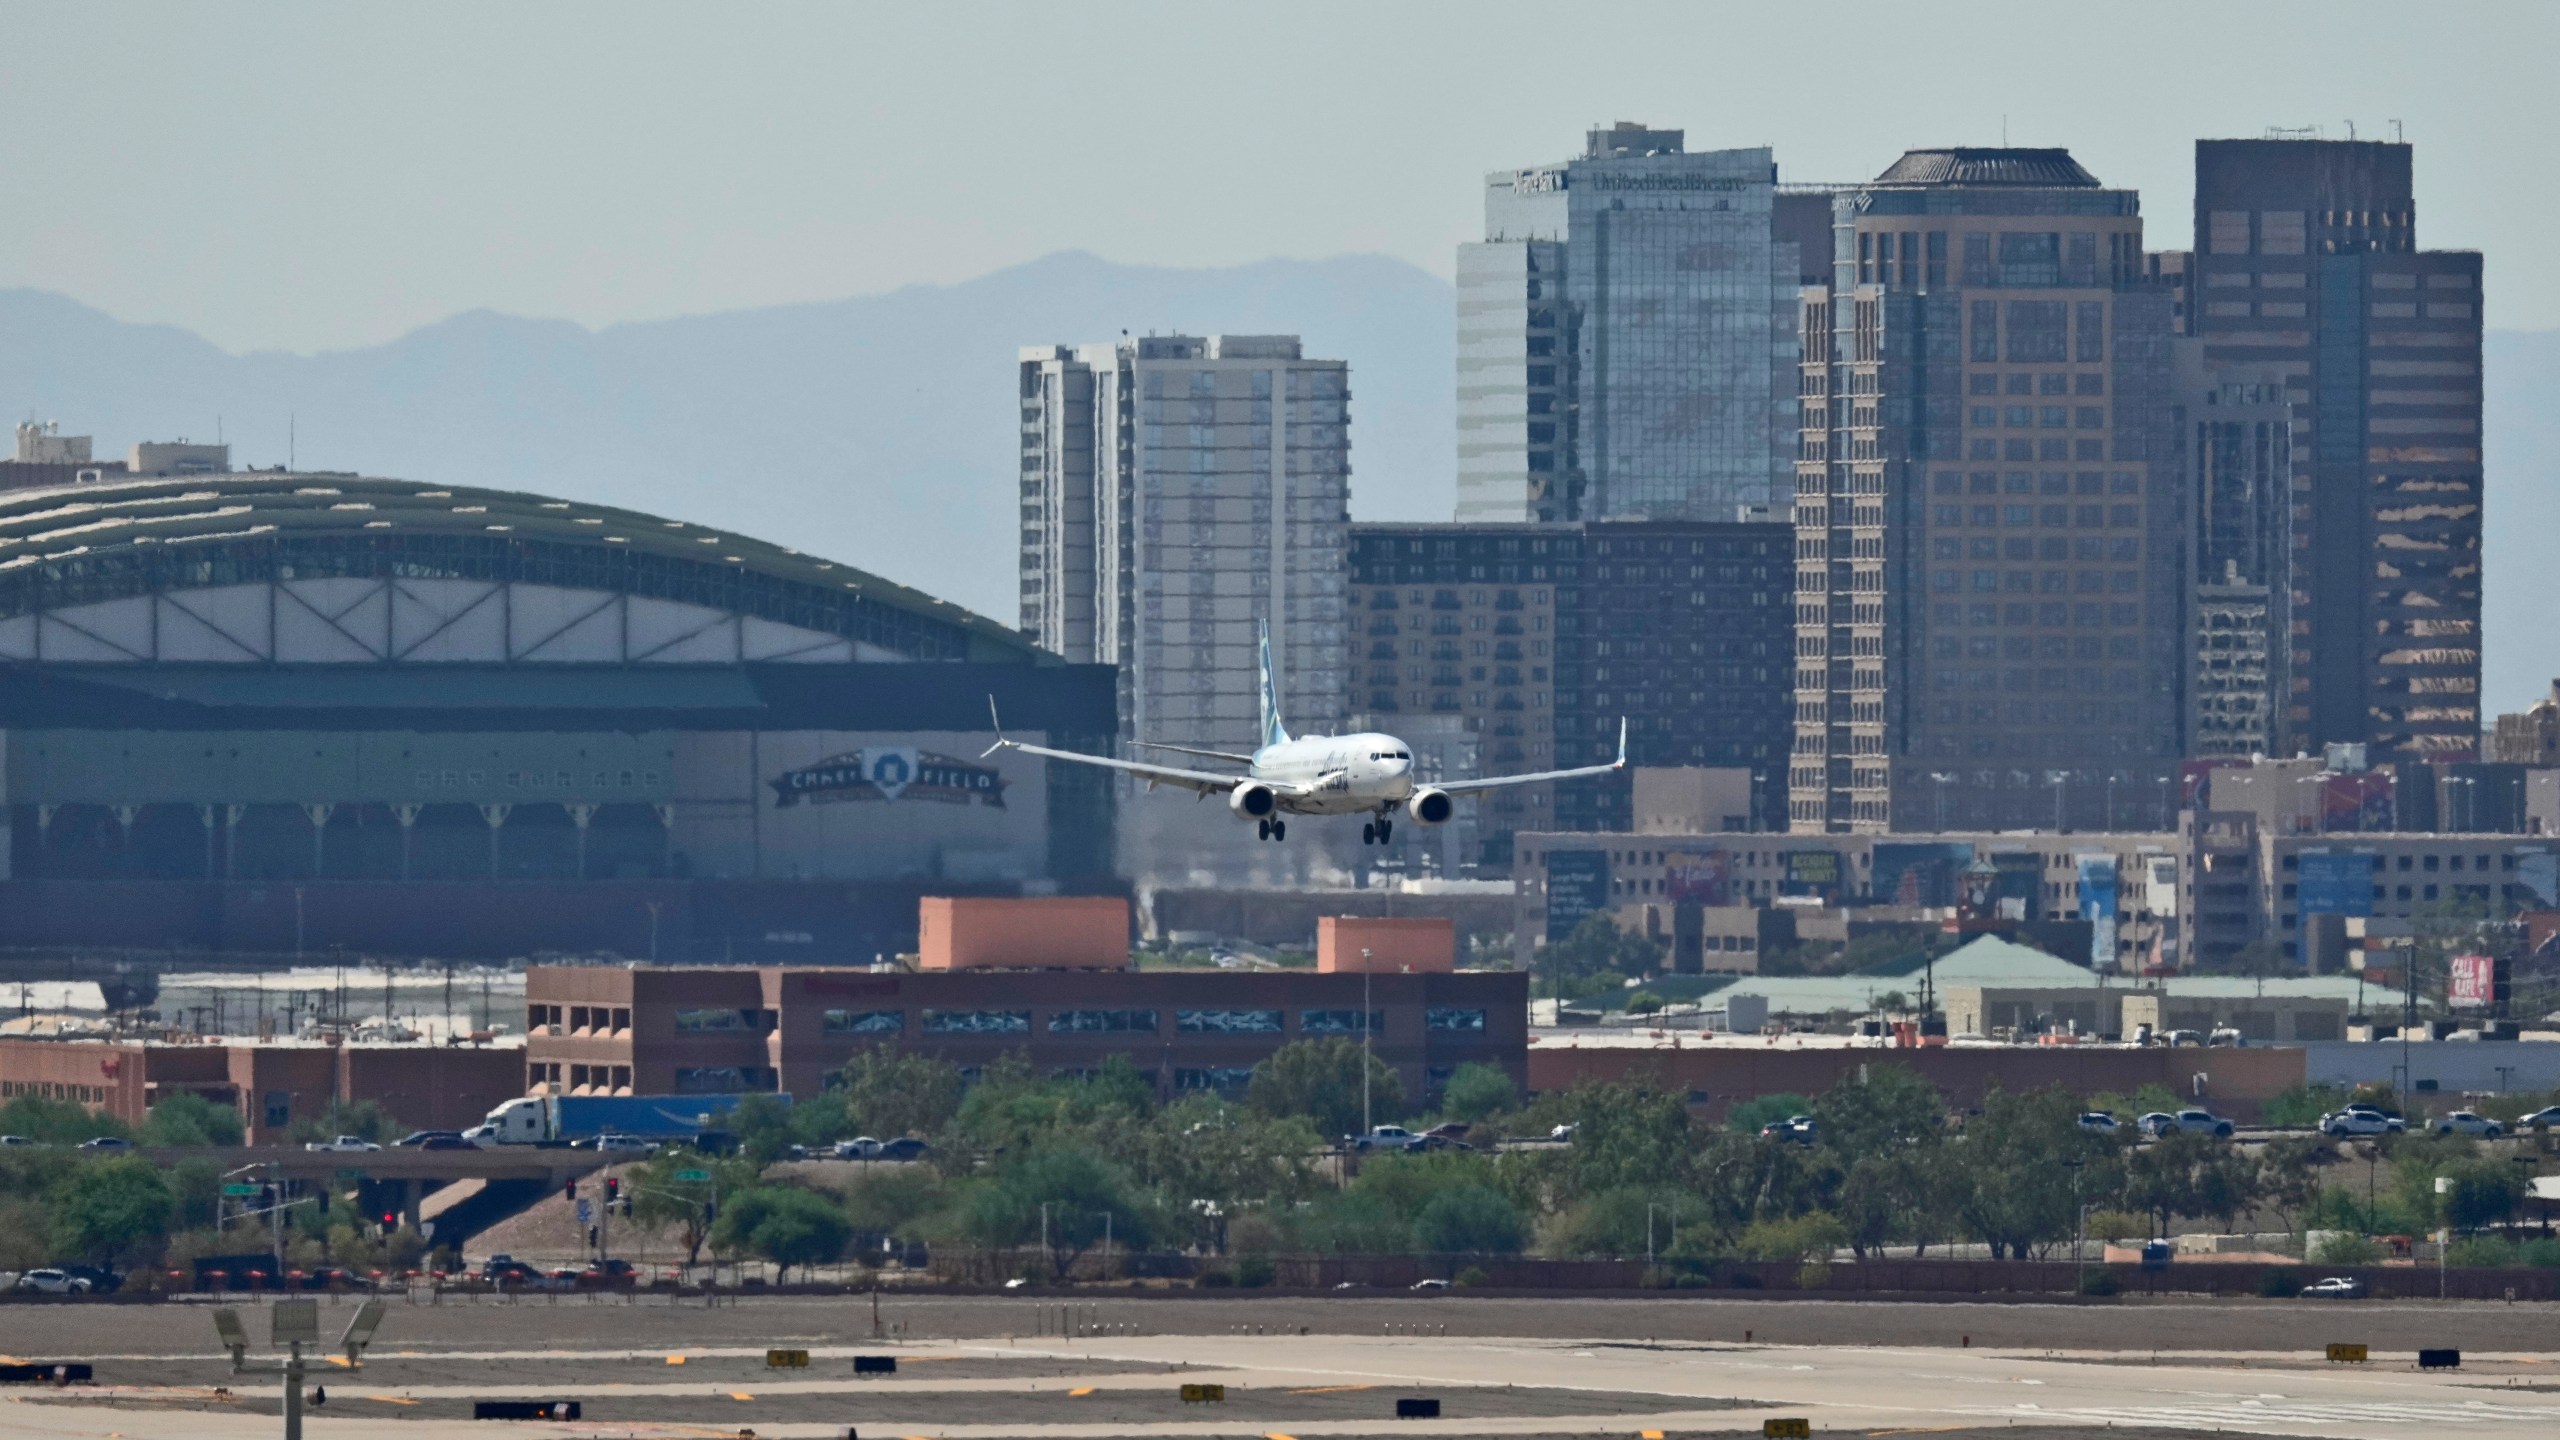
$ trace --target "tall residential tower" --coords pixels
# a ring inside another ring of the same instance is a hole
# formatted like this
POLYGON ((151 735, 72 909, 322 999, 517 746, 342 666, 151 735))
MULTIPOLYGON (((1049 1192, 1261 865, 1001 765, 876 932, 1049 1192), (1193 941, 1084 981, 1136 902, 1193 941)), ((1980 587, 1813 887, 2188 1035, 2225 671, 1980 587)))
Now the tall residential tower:
POLYGON ((1068 659, 1120 666, 1124 737, 1248 753, 1257 746, 1257 627, 1268 621, 1284 707, 1292 726, 1310 734, 1338 730, 1345 713, 1344 581, 1348 517, 1347 365, 1304 358, 1296 336, 1164 336, 1079 347, 1027 347, 1020 356, 1023 631, 1068 659))

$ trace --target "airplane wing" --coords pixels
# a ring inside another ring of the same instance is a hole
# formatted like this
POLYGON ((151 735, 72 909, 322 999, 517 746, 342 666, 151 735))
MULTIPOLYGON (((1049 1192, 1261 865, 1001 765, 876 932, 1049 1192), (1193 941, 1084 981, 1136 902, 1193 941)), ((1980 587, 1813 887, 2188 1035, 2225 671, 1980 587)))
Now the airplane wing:
MULTIPOLYGON (((1030 755, 1117 770, 1140 777, 1151 785, 1160 784, 1183 788, 1203 795, 1228 793, 1248 777, 1232 773, 1213 773, 1180 769, 1061 750, 1001 738, 984 753, 990 756, 998 750, 1011 750, 1030 755)), ((1292 796, 1307 794, 1306 787, 1271 781, 1259 781, 1279 795, 1292 796)))
POLYGON ((1131 742, 1133 747, 1167 751, 1227 761, 1249 767, 1253 762, 1253 756, 1157 742, 1131 742))
POLYGON ((1617 754, 1613 762, 1603 765, 1440 783, 1430 787, 1451 794, 1469 793, 1524 784, 1592 776, 1617 772, 1626 766, 1626 745, 1627 721, 1622 717, 1617 754))

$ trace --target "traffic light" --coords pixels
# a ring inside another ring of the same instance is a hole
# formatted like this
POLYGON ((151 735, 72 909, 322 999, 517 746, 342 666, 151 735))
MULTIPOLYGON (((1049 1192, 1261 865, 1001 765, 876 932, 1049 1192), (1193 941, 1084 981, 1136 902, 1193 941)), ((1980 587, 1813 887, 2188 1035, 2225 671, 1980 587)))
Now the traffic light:
POLYGON ((399 1227, 399 1218, 396 1212, 385 1212, 380 1216, 383 1233, 387 1236, 397 1231, 399 1227))
POLYGON ((606 1206, 610 1209, 616 1205, 619 1199, 621 1181, 617 1177, 608 1176, 604 1181, 606 1206))
POLYGON ((573 1203, 577 1198, 577 1182, 574 1178, 564 1183, 564 1198, 573 1203))
POLYGON ((587 1228, 586 1241, 588 1248, 593 1249, 599 1244, 599 1228, 591 1225, 587 1228))

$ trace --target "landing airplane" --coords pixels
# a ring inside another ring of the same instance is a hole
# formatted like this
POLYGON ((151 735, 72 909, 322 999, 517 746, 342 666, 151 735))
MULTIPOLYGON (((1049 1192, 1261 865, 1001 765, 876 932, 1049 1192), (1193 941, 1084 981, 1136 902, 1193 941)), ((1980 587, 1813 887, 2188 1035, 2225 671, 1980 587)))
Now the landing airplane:
POLYGON ((1382 732, 1293 738, 1280 719, 1267 625, 1260 635, 1260 747, 1251 755, 1140 742, 1142 748, 1166 750, 1244 766, 1242 774, 1182 769, 1064 751, 1005 739, 997 719, 997 740, 981 757, 1003 750, 1119 770, 1156 784, 1178 786, 1201 795, 1222 794, 1236 817, 1256 821, 1262 840, 1285 840, 1287 815, 1373 814, 1363 829, 1364 844, 1386 844, 1399 806, 1425 827, 1441 825, 1454 816, 1456 795, 1530 783, 1581 778, 1616 772, 1626 766, 1626 721, 1622 718, 1616 758, 1609 764, 1417 786, 1410 746, 1382 732))

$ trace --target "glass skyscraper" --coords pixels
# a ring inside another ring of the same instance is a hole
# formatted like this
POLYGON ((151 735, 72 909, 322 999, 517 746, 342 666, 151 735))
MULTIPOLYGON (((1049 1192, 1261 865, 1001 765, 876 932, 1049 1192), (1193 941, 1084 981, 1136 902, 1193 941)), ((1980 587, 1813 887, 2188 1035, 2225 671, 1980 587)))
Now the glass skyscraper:
POLYGON ((1603 519, 1733 520, 1747 507, 1766 507, 1786 493, 1794 441, 1795 289, 1801 273, 1797 244, 1779 236, 1774 160, 1768 148, 1684 153, 1682 132, 1625 123, 1589 133, 1582 157, 1486 177, 1486 239, 1461 246, 1458 258, 1458 521, 1562 523, 1603 519))

